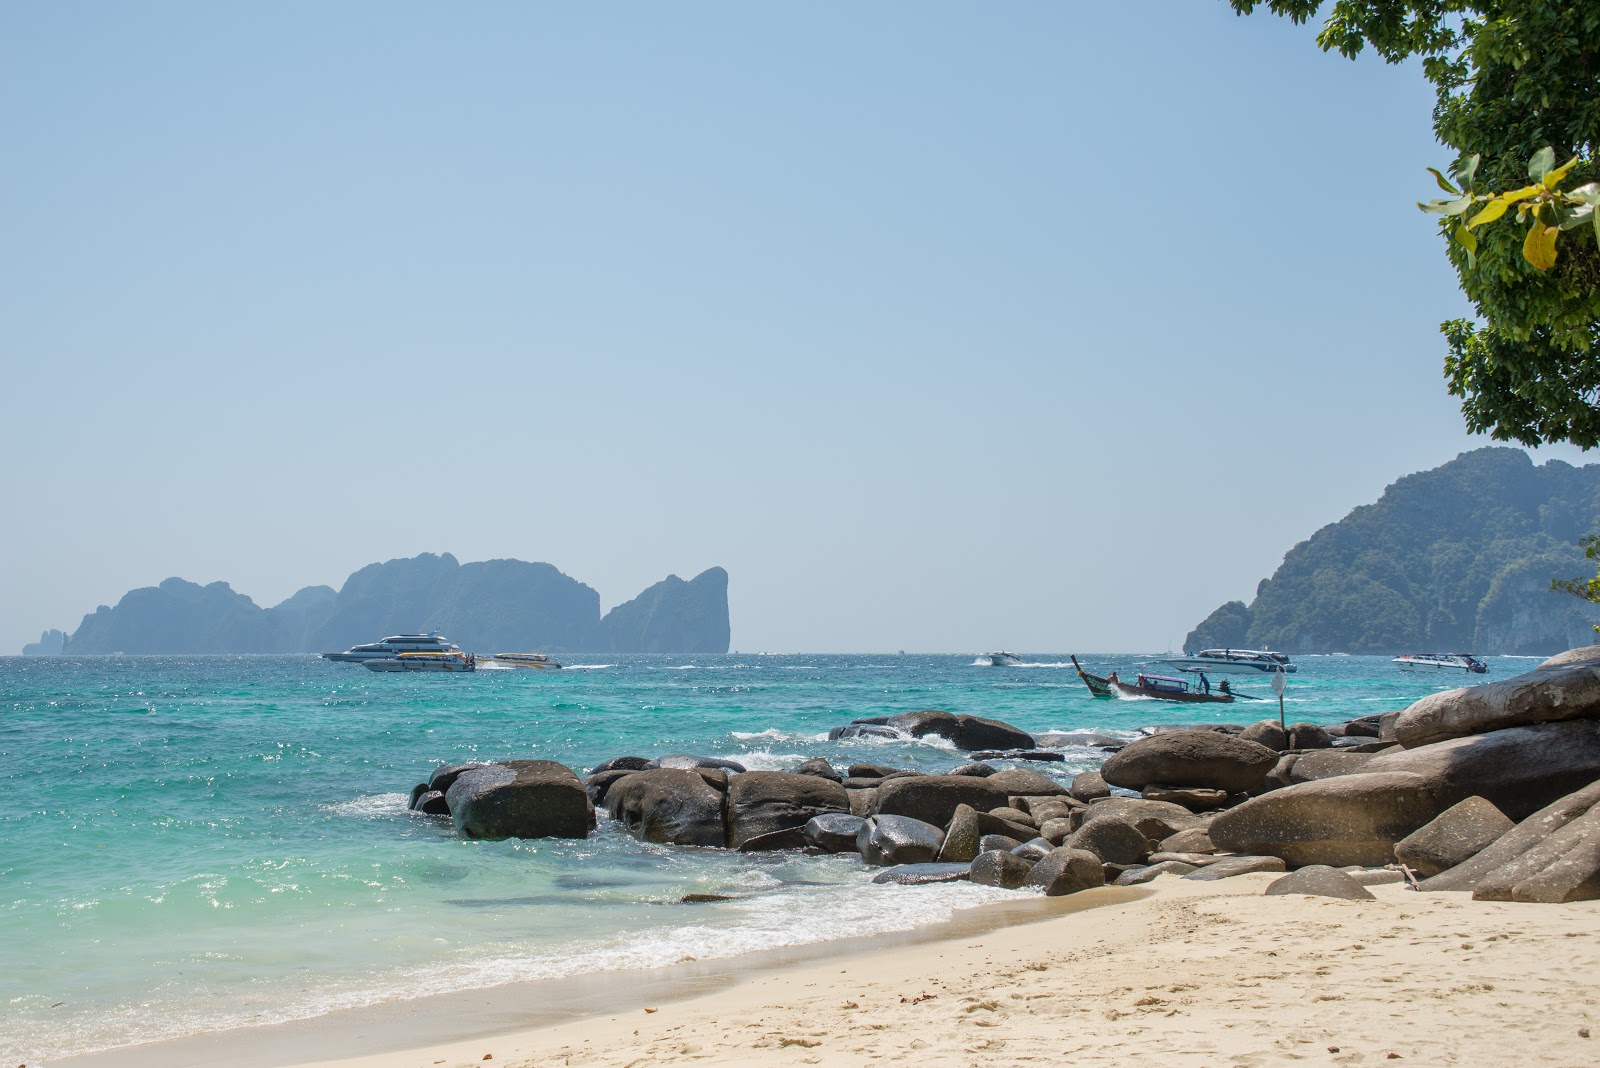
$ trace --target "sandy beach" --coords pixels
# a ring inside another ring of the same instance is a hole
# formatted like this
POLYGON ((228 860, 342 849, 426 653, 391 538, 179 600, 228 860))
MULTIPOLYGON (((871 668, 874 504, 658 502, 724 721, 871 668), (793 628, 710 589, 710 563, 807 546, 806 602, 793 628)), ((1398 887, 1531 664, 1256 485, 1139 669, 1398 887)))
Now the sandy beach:
POLYGON ((1056 1062, 1078 1065, 1249 1066, 1287 1063, 1590 1066, 1600 1061, 1600 984, 1600 902, 1553 906, 1472 901, 1467 894, 1411 892, 1398 885, 1374 886, 1375 902, 1261 894, 1275 876, 1262 874, 1205 884, 1162 877, 1148 896, 956 939, 874 950, 751 975, 716 991, 552 1026, 370 1056, 300 1062, 300 1068, 448 1068, 490 1062, 512 1066, 689 1064, 848 1064, 989 1065, 1056 1062))

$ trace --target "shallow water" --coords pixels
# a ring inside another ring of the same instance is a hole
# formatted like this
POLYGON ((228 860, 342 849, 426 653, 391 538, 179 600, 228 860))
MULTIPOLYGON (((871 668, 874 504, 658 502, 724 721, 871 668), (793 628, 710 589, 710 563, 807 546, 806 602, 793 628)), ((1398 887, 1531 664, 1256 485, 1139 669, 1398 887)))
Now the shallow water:
MULTIPOLYGON (((485 671, 467 675, 382 674, 308 657, 0 658, 0 778, 9 802, 0 815, 0 1060, 31 1063, 79 1052, 453 989, 706 957, 919 927, 1006 893, 962 884, 910 888, 878 886, 854 858, 748 854, 639 844, 605 823, 589 842, 458 841, 441 822, 408 816, 405 793, 437 764, 471 759, 552 758, 582 771, 613 755, 685 752, 736 759, 750 768, 788 768, 811 756, 944 771, 967 758, 937 739, 825 741, 827 729, 855 718, 931 707, 998 717, 1032 732, 1094 730, 1125 736, 1154 723, 1248 721, 1277 713, 1275 701, 1195 708, 1151 701, 1092 700, 1062 654, 1044 654, 1013 670, 978 666, 971 656, 818 656, 627 657, 561 672, 485 671), (731 894, 728 902, 679 904, 691 892, 731 894)), ((1285 698, 1288 719, 1330 722, 1393 709, 1467 679, 1402 673, 1377 657, 1302 657, 1285 698)), ((1027 765, 1063 779, 1104 759, 1100 749, 1074 747, 1065 764, 1027 765)), ((1081 657, 1090 670, 1131 674, 1147 656, 1081 657)), ((1493 657, 1489 680, 1527 670, 1536 660, 1493 657)), ((1234 677, 1240 691, 1272 697, 1264 679, 1234 677)))

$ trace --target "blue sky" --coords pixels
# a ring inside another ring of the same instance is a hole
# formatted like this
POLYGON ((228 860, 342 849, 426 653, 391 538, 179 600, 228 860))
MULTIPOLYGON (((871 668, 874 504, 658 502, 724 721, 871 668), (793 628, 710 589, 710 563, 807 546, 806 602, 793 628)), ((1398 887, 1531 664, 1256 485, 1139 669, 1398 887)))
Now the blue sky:
POLYGON ((728 567, 735 649, 784 651, 1165 649, 1222 600, 1248 596, 1291 546, 1404 475, 1478 446, 1442 385, 1439 322, 1467 311, 1418 199, 1432 195, 1431 93, 1416 69, 1322 55, 1310 27, 1234 14, 1219 0, 1120 5, 972 4, 13 4, 0 7, 0 363, 0 434, 10 518, 0 529, 0 650, 169 576, 227 581, 265 605, 376 560, 428 551, 549 561, 619 603, 665 575, 728 567))

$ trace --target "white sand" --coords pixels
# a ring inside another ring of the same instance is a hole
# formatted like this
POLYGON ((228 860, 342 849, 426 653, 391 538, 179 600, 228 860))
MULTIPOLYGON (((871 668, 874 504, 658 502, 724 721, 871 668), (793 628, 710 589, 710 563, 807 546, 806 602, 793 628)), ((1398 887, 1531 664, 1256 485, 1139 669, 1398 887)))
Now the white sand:
POLYGON ((1218 1066, 1291 1064, 1548 1065, 1590 1068, 1599 1064, 1600 1007, 1600 901, 1562 906, 1473 902, 1466 894, 1416 893, 1394 885, 1373 888, 1377 902, 1260 896, 1275 875, 1254 875, 1208 884, 1161 878, 1152 897, 966 938, 898 947, 762 974, 708 995, 561 1025, 397 1053, 309 1063, 304 1068, 453 1068, 467 1066, 638 1066, 662 1064, 995 1066, 1036 1062, 1077 1066, 1218 1066))

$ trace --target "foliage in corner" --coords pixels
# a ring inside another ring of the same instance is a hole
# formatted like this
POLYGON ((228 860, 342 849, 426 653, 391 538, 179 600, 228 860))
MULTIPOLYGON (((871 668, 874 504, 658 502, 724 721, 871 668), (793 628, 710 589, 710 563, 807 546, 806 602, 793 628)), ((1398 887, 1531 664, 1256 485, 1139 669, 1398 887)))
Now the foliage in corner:
MULTIPOLYGON (((1600 443, 1600 187, 1596 149, 1600 139, 1600 5, 1542 0, 1335 0, 1317 40, 1323 49, 1353 58, 1369 46, 1391 64, 1416 58, 1435 89, 1434 130, 1440 142, 1460 153, 1448 176, 1432 172, 1451 199, 1426 207, 1441 214, 1448 255, 1479 318, 1442 323, 1448 347, 1444 370, 1450 394, 1460 397, 1468 430, 1530 445, 1566 440, 1587 449, 1600 443), (1595 226, 1596 242, 1571 241, 1558 248, 1560 234, 1587 224, 1595 226), (1513 207, 1525 228, 1501 222, 1513 207)), ((1247 15, 1259 6, 1303 24, 1323 9, 1323 0, 1229 0, 1235 11, 1247 15)))
MULTIPOLYGON (((1569 593, 1591 603, 1600 603, 1600 569, 1597 569, 1596 577, 1587 579, 1581 577, 1567 580, 1552 580, 1551 587, 1552 591, 1569 593)), ((1600 535, 1592 535, 1580 539, 1578 543, 1584 550, 1586 557, 1592 561, 1600 561, 1600 535)), ((1600 623, 1591 628, 1600 636, 1600 623)))

